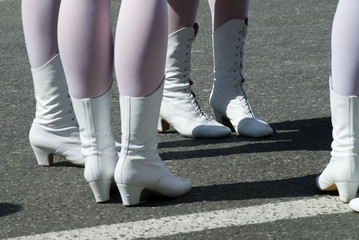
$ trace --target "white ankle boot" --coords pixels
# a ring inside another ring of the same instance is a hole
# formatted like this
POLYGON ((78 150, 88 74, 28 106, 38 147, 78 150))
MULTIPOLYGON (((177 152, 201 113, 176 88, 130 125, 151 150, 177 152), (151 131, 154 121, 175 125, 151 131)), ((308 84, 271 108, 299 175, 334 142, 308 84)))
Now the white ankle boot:
POLYGON ((137 205, 140 201, 140 196, 143 189, 160 194, 169 197, 178 197, 183 195, 190 191, 191 187, 191 182, 186 179, 174 176, 162 161, 157 151, 156 132, 156 127, 158 119, 160 105, 162 97, 163 85, 148 97, 138 97, 120 96, 121 114, 122 141, 121 143, 122 147, 119 160, 115 172, 115 180, 119 189, 124 206, 137 205))
POLYGON ((331 156, 331 160, 322 173, 317 178, 317 184, 318 188, 324 191, 329 191, 338 190, 341 202, 347 202, 354 198, 355 198, 359 185, 359 105, 359 100, 357 96, 344 97, 337 94, 330 88, 330 94, 331 110, 333 130, 333 138, 331 156))
POLYGON ((359 212, 359 198, 355 198, 351 200, 350 200, 349 204, 350 208, 354 211, 359 212))
POLYGON ((242 76, 243 60, 243 53, 247 28, 245 21, 240 19, 234 19, 226 22, 213 33, 214 69, 214 83, 210 98, 210 104, 214 112, 217 121, 229 126, 232 130, 240 134, 252 137, 263 137, 273 134, 273 129, 256 114, 250 104, 243 87, 244 79, 242 76))
POLYGON ((53 59, 41 68, 32 69, 33 81, 35 93, 36 105, 36 115, 29 133, 29 140, 37 159, 38 164, 42 166, 50 166, 53 162, 53 156, 57 155, 76 165, 84 166, 84 159, 81 153, 81 144, 78 127, 75 115, 73 111, 70 97, 68 92, 68 88, 61 63, 60 56, 56 55, 53 59))
POLYGON ((163 98, 160 111, 160 120, 158 126, 158 131, 163 132, 169 129, 169 124, 173 126, 180 134, 186 137, 203 138, 213 138, 222 137, 230 134, 230 129, 217 122, 203 110, 198 102, 194 93, 191 89, 192 82, 189 77, 190 69, 190 65, 191 47, 198 29, 197 23, 194 27, 185 27, 168 36, 168 44, 166 68, 165 72, 166 76, 164 90, 163 98))
POLYGON ((91 188, 97 202, 107 202, 110 198, 110 185, 113 180, 114 172, 118 158, 118 154, 115 148, 115 142, 112 134, 110 122, 110 106, 111 90, 99 97, 83 99, 76 99, 72 97, 73 104, 80 128, 80 135, 82 143, 82 153, 85 159, 85 165, 84 176, 91 188))

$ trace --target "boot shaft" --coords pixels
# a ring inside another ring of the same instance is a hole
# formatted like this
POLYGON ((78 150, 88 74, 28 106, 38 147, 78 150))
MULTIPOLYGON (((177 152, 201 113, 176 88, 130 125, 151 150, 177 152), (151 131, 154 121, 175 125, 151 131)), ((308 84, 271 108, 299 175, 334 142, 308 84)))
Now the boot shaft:
POLYGON ((344 158, 355 159, 359 158, 359 100, 357 96, 351 96, 347 97, 336 94, 330 86, 330 95, 331 117, 333 129, 332 134, 333 135, 332 150, 331 154, 333 159, 342 159, 344 158))
POLYGON ((198 31, 198 24, 195 24, 194 27, 185 27, 173 33, 168 36, 168 45, 167 52, 166 65, 165 70, 166 80, 164 88, 166 93, 166 89, 173 91, 186 88, 190 86, 189 77, 190 72, 191 54, 192 44, 198 31))
POLYGON ((161 194, 165 196, 174 197, 180 196, 188 192, 191 188, 191 183, 189 180, 175 177, 165 165, 159 156, 157 150, 156 136, 157 134, 156 130, 163 90, 163 83, 154 93, 146 97, 140 97, 120 96, 122 129, 121 154, 115 172, 115 180, 119 188, 124 205, 134 205, 139 203, 141 192, 145 188, 161 194))
POLYGON ((122 136, 121 147, 122 145, 121 153, 140 149, 145 155, 145 152, 151 152, 155 151, 157 155, 157 145, 156 141, 157 131, 157 126, 163 91, 163 82, 160 87, 152 94, 146 97, 140 97, 120 96, 121 116, 121 124, 122 136))
POLYGON ((45 65, 43 67, 35 69, 31 69, 32 73, 35 93, 36 105, 36 114, 34 121, 41 125, 57 129, 65 127, 69 127, 69 125, 76 125, 76 120, 75 115, 73 112, 72 104, 69 93, 60 57, 61 56, 57 55, 45 65))
POLYGON ((115 148, 115 142, 112 134, 110 120, 110 112, 111 94, 110 90, 103 95, 99 97, 94 98, 78 99, 72 97, 73 104, 77 117, 79 124, 80 136, 82 144, 82 150, 84 157, 88 156, 100 154, 104 154, 116 158, 115 155, 117 155, 115 148))
POLYGON ((223 87, 228 85, 229 88, 232 88, 234 84, 242 84, 243 80, 242 72, 243 66, 244 47, 246 39, 247 29, 246 21, 241 19, 232 19, 225 23, 214 32, 212 37, 213 43, 214 71, 214 85, 219 84, 223 87))

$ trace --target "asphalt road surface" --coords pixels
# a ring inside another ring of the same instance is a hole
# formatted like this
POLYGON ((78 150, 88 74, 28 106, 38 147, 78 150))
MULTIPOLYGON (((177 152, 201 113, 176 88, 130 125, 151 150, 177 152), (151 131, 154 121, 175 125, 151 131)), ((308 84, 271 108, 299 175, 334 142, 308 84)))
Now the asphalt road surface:
MULTIPOLYGON (((0 123, 0 239, 12 238, 29 239, 125 239, 145 238, 168 239, 358 239, 359 215, 351 211, 347 205, 340 202, 337 193, 323 193, 316 189, 315 179, 330 159, 331 130, 329 101, 328 78, 330 71, 330 37, 331 25, 337 1, 329 0, 283 0, 251 0, 250 17, 244 63, 247 93, 255 111, 277 131, 273 136, 261 139, 255 139, 233 135, 225 138, 212 140, 184 138, 174 131, 158 135, 159 153, 168 166, 175 174, 192 179, 194 189, 184 197, 177 199, 169 199, 143 194, 141 205, 134 207, 124 207, 117 189, 111 191, 111 202, 97 205, 83 176, 83 170, 56 158, 54 167, 39 167, 28 141, 28 133, 34 115, 35 105, 30 69, 24 42, 21 20, 20 0, 0 0, 0 123)), ((192 75, 195 90, 204 109, 212 114, 208 102, 213 76, 210 15, 207 2, 203 0, 200 4, 198 19, 200 31, 193 46, 192 75)), ((117 87, 114 83, 112 101, 112 125, 116 140, 120 142, 120 118, 117 87)), ((120 1, 112 1, 112 22, 115 27, 120 1)))

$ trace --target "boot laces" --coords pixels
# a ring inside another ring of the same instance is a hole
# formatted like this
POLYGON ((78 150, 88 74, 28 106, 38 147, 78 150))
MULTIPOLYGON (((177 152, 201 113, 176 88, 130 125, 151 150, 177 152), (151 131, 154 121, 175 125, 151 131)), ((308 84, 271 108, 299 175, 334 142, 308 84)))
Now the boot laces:
POLYGON ((243 77, 242 78, 242 79, 239 84, 239 91, 237 93, 239 94, 241 91, 243 94, 243 95, 241 99, 239 100, 241 101, 245 101, 245 104, 243 105, 243 108, 247 109, 246 110, 246 114, 250 114, 251 115, 254 117, 253 109, 252 108, 250 104, 245 90, 244 83, 245 81, 243 77))
POLYGON ((185 90, 188 92, 187 97, 190 98, 191 98, 191 105, 194 105, 195 107, 195 113, 196 111, 199 115, 199 118, 205 117, 206 119, 210 120, 211 118, 203 109, 197 100, 196 95, 192 90, 191 87, 192 84, 193 86, 193 81, 190 79, 188 79, 189 83, 189 87, 185 90))

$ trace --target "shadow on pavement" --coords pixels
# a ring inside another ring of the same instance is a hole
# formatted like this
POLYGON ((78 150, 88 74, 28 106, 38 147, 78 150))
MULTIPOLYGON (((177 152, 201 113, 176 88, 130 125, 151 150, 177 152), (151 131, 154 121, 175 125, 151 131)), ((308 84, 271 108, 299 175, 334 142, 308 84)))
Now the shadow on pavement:
POLYGON ((225 184, 206 186, 193 187, 192 191, 182 198, 174 199, 145 194, 144 196, 141 196, 141 201, 146 201, 138 207, 159 206, 163 206, 183 204, 193 203, 208 202, 235 201, 261 199, 270 199, 308 197, 323 194, 338 195, 337 191, 329 192, 322 192, 316 187, 315 183, 316 175, 306 175, 308 176, 278 180, 255 182, 244 182, 229 184, 225 184))
POLYGON ((22 211, 22 206, 17 204, 9 203, 0 203, 0 217, 3 217, 8 215, 13 214, 17 212, 22 211))
POLYGON ((310 119, 292 121, 288 121, 277 123, 272 123, 271 126, 277 131, 273 136, 257 139, 241 136, 232 135, 228 137, 219 139, 186 139, 178 141, 166 142, 159 143, 159 149, 164 148, 193 147, 220 144, 221 147, 200 149, 184 151, 165 151, 160 154, 163 160, 176 160, 194 158, 202 158, 250 153, 273 152, 302 150, 317 151, 330 150, 330 144, 332 140, 331 133, 332 130, 330 117, 326 117, 322 118, 310 119), (226 147, 225 143, 228 143, 228 147, 226 147))

